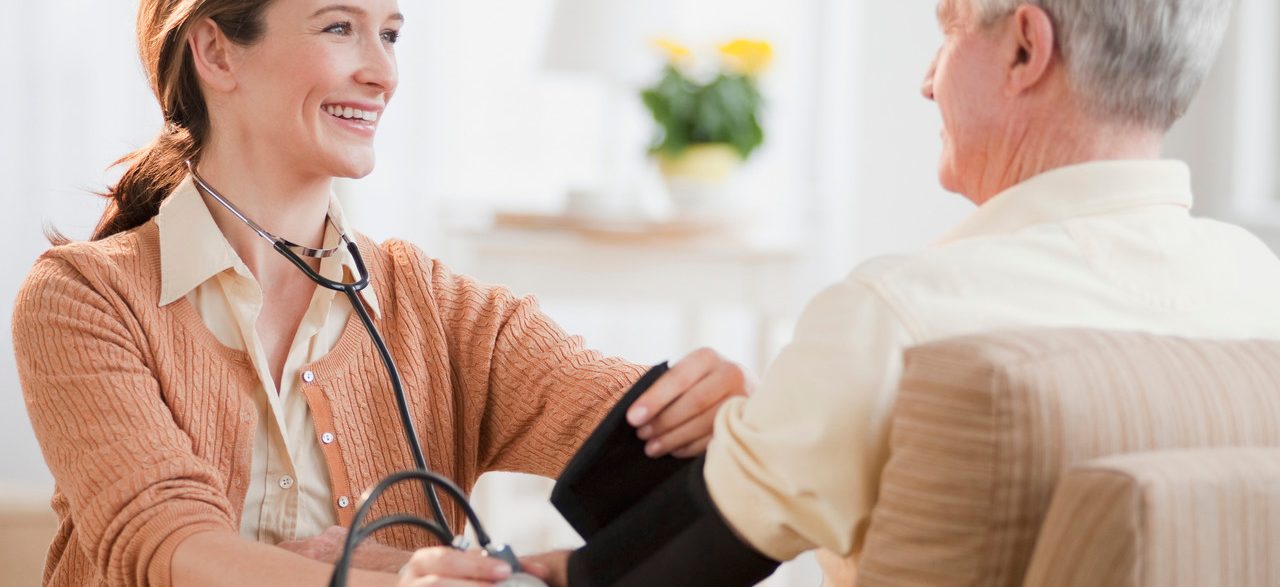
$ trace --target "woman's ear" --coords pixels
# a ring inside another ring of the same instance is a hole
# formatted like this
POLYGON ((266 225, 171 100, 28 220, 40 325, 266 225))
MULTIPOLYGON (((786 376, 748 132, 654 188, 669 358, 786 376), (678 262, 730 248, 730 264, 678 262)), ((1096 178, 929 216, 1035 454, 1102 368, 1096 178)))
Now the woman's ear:
POLYGON ((1042 8, 1029 4, 1023 4, 1015 12, 1011 19, 1009 35, 1009 39, 1013 46, 1012 62, 1008 64, 1008 90, 1012 95, 1020 94, 1034 87, 1044 80, 1050 69, 1055 50, 1055 33, 1052 20, 1042 8))
POLYGON ((237 85, 233 58, 236 48, 212 19, 205 19, 192 27, 188 36, 188 42, 194 66, 202 83, 209 89, 222 92, 229 92, 235 89, 237 85))

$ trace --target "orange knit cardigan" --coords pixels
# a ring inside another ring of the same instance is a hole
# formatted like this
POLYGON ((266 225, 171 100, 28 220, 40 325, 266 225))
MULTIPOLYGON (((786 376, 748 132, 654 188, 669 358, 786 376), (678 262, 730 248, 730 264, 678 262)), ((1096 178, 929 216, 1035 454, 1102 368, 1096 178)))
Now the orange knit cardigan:
MULTIPOLYGON (((248 480, 257 414, 252 396, 257 377, 246 354, 221 345, 186 299, 159 308, 160 258, 157 227, 154 222, 105 240, 54 247, 39 258, 18 296, 12 325, 18 366, 30 419, 57 485, 52 503, 61 523, 49 552, 44 583, 56 586, 169 585, 171 553, 183 539, 201 530, 237 533, 248 480)), ((392 240, 378 246, 362 236, 358 242, 374 281, 382 316, 378 323, 401 370, 415 421, 431 467, 469 489, 482 471, 519 471, 554 477, 623 390, 643 373, 640 367, 585 349, 580 338, 567 336, 537 308, 536 302, 455 274, 408 243, 392 240)), ((338 519, 349 524, 357 496, 386 474, 412 467, 387 375, 358 318, 353 314, 333 351, 305 368, 317 376, 302 387, 319 434, 331 431, 338 440, 323 445, 338 519), (352 496, 350 505, 339 507, 340 496, 352 496)), ((428 512, 420 485, 407 484, 389 492, 373 513, 428 512)), ((417 529, 391 529, 378 539, 406 550, 431 542, 417 529)), ((464 525, 460 511, 446 501, 446 513, 455 529, 464 525)))

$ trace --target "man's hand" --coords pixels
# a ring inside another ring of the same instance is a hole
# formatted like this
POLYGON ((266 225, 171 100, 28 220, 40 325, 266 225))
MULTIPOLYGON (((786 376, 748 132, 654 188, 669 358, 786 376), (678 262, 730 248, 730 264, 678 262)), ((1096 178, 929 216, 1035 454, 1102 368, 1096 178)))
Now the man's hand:
POLYGON ((525 571, 541 579, 551 587, 567 587, 568 581, 568 561, 571 550, 560 550, 520 558, 521 564, 525 571))
MULTIPOLYGON (((311 559, 332 564, 337 562, 342 552, 347 535, 347 529, 337 526, 332 526, 319 535, 308 539, 280 543, 278 547, 311 559)), ((364 541, 357 549, 352 562, 352 568, 395 573, 409 560, 410 553, 368 541, 364 541)))
POLYGON ((447 547, 433 547, 421 549, 415 552, 402 572, 398 587, 487 587, 510 577, 513 571, 508 564, 500 559, 488 557, 478 550, 462 551, 447 547))
POLYGON ((691 353, 676 363, 636 401, 627 414, 627 420, 638 429, 638 436, 646 442, 645 454, 655 458, 669 454, 683 458, 699 455, 705 451, 710 440, 716 411, 725 400, 736 395, 746 395, 754 385, 740 366, 725 359, 711 349, 703 348, 691 353))

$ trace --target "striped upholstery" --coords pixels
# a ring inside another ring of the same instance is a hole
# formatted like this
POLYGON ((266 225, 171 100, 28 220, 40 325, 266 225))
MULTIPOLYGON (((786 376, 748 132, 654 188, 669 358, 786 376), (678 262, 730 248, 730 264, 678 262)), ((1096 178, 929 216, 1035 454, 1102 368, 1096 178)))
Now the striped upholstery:
POLYGON ((1280 585, 1280 448, 1242 448, 1140 453, 1098 459, 1070 471, 1059 484, 1039 539, 1025 583, 1043 587, 1188 587, 1210 585, 1241 587, 1272 587, 1280 585))
POLYGON ((890 438, 891 452, 860 560, 859 585, 1001 586, 1021 584, 1058 479, 1069 466, 1105 455, 1162 449, 1259 445, 1280 447, 1280 342, 1209 342, 1139 334, 1076 330, 1032 330, 964 337, 921 346, 908 351, 890 438))

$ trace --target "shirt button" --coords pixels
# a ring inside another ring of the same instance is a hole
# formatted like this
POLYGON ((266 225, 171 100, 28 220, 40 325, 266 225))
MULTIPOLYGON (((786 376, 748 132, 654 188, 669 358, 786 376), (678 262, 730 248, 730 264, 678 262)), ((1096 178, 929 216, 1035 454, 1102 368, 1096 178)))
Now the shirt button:
POLYGON ((309 370, 302 372, 302 377, 303 381, 307 383, 311 383, 315 381, 315 376, 313 372, 309 370))
POLYGON ((279 481, 279 486, 283 489, 287 490, 291 488, 294 484, 294 480, 290 475, 286 475, 281 477, 279 481))
POLYGON ((350 499, 346 496, 342 496, 337 499, 337 504, 339 508, 347 508, 350 504, 350 499))
POLYGON ((326 432, 322 434, 321 439, 322 443, 327 444, 331 444, 335 439, 334 433, 326 432))

